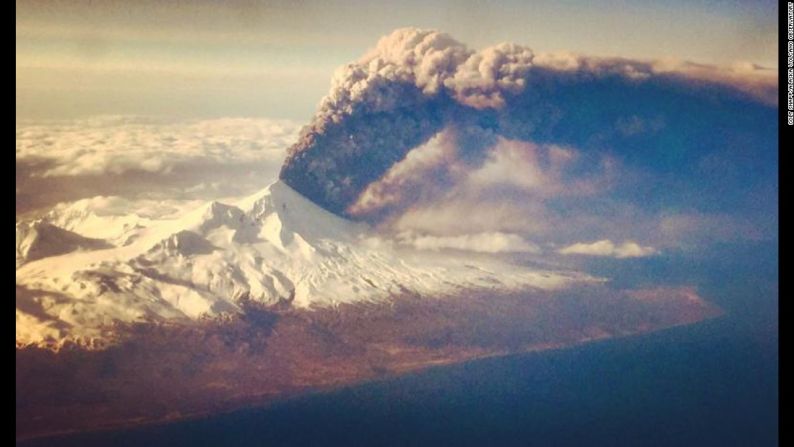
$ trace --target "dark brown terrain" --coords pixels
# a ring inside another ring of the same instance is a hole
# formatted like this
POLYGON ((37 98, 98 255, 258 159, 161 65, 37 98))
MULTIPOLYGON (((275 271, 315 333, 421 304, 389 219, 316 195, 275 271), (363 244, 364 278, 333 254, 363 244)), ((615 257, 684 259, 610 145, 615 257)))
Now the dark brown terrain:
POLYGON ((251 304, 244 315, 223 321, 206 321, 193 325, 140 324, 119 329, 121 342, 101 351, 66 346, 58 352, 31 347, 16 350, 16 430, 18 439, 57 433, 100 429, 174 420, 262 404, 307 391, 328 389, 431 367, 485 357, 562 347, 591 340, 631 335, 694 322, 720 315, 723 311, 699 298, 691 288, 614 291, 602 285, 556 294, 536 291, 509 295, 473 294, 461 297, 432 299, 413 296, 395 297, 391 303, 347 305, 321 310, 267 309, 251 304))

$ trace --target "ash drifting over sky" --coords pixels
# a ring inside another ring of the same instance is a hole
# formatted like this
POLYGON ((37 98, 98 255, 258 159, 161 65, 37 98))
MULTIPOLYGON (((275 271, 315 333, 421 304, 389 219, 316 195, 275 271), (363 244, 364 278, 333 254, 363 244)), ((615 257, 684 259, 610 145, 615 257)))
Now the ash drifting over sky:
MULTIPOLYGON (((553 213, 559 222, 571 208, 610 209, 602 214, 619 214, 614 204, 636 208, 657 218, 672 208, 688 211, 688 216, 705 213, 712 219, 729 214, 748 214, 750 200, 776 189, 776 79, 772 72, 756 66, 720 68, 687 62, 592 58, 568 54, 535 54, 527 47, 505 43, 475 52, 441 32, 408 28, 395 31, 359 60, 337 70, 329 93, 289 154, 279 175, 286 183, 328 209, 345 216, 377 222, 406 222, 434 209, 433 221, 443 220, 439 213, 467 201, 488 204, 505 200, 526 211, 523 217, 553 213)), ((478 230, 517 230, 486 225, 478 230)), ((642 219, 633 210, 625 220, 642 219)))

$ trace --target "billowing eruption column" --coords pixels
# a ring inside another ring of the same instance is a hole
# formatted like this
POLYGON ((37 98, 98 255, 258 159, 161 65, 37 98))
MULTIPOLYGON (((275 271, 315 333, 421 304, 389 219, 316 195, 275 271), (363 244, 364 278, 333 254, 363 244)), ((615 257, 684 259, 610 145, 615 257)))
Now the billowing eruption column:
MULTIPOLYGON (((690 166, 706 153, 735 143, 732 139, 746 131, 758 134, 758 126, 773 126, 776 119, 770 103, 776 95, 773 82, 746 81, 738 72, 719 72, 700 65, 634 61, 623 59, 596 59, 570 55, 534 55, 530 48, 504 43, 475 52, 445 34, 406 27, 381 39, 373 50, 356 62, 340 68, 333 78, 331 92, 323 100, 312 122, 305 127, 298 142, 290 148, 279 177, 299 192, 332 212, 350 217, 368 218, 354 206, 368 186, 380 179, 410 152, 447 128, 461 129, 456 156, 475 164, 490 147, 487 134, 516 140, 573 145, 583 150, 614 151, 634 164, 652 164, 655 169, 686 174, 690 166)), ((450 163, 443 156, 438 163, 450 163)))

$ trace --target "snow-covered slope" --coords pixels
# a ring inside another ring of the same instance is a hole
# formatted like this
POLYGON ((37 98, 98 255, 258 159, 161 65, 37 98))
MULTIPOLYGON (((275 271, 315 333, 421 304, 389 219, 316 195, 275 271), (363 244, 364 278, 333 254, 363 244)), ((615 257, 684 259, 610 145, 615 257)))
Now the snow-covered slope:
MULTIPOLYGON (((127 218, 106 220, 124 227, 103 229, 111 238, 85 243, 85 237, 47 223, 44 228, 59 242, 32 258, 29 250, 22 255, 24 265, 17 269, 17 344, 58 344, 68 339, 87 344, 101 343, 116 320, 124 322, 169 319, 187 321, 241 311, 241 300, 309 308, 328 306, 344 303, 398 299, 401 294, 410 293, 429 297, 450 296, 467 289, 515 290, 525 288, 555 289, 577 281, 593 281, 591 277, 578 273, 532 270, 485 257, 473 259, 441 253, 406 250, 381 239, 366 226, 348 221, 322 209, 279 181, 262 191, 231 205, 212 201, 177 218, 156 220, 127 218)), ((20 257, 20 232, 18 227, 18 265, 20 257)))
POLYGON ((16 225, 16 263, 18 267, 27 262, 48 257, 80 250, 93 250, 109 247, 107 243, 101 239, 84 237, 78 234, 51 224, 43 220, 38 219, 31 222, 21 222, 16 225))

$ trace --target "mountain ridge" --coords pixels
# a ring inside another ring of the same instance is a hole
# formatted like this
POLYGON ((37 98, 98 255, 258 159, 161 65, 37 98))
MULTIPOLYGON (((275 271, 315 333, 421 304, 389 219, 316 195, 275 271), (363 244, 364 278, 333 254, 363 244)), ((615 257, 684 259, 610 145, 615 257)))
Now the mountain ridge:
POLYGON ((279 180, 262 190, 230 205, 213 200, 175 219, 160 221, 136 232, 129 243, 87 251, 74 251, 29 261, 17 269, 17 299, 38 310, 32 313, 17 306, 17 344, 59 346, 68 341, 93 346, 109 342, 106 328, 117 322, 131 323, 143 320, 170 320, 189 321, 243 312, 239 302, 245 299, 268 307, 286 303, 301 309, 331 307, 344 303, 384 302, 406 293, 429 297, 453 296, 466 290, 514 291, 521 289, 556 289, 577 282, 601 280, 577 272, 536 270, 485 257, 479 259, 396 247, 384 240, 366 224, 348 221, 319 207, 279 180))

